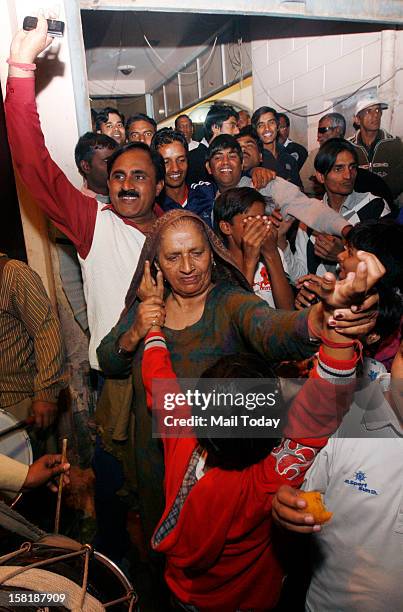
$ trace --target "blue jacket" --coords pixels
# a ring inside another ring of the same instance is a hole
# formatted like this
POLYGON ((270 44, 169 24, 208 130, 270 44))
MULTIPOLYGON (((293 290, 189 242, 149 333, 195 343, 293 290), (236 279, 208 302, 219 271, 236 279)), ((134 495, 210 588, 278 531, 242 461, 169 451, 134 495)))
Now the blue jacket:
POLYGON ((201 181, 197 183, 192 183, 189 187, 188 197, 186 206, 182 206, 165 194, 160 201, 160 206, 165 212, 174 209, 185 209, 198 215, 212 228, 212 211, 217 190, 217 187, 213 183, 201 181))

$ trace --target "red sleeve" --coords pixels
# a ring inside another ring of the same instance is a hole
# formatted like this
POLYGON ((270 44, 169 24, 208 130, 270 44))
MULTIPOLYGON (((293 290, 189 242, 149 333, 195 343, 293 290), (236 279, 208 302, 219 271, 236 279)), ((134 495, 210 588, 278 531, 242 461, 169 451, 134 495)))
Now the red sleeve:
POLYGON ((297 487, 302 484, 306 472, 312 464, 317 454, 327 443, 328 439, 336 430, 350 406, 355 389, 355 368, 358 356, 349 361, 337 360, 329 357, 320 349, 318 365, 310 372, 310 377, 304 385, 294 400, 288 415, 288 421, 284 431, 285 437, 278 447, 274 449, 265 461, 265 473, 267 478, 271 474, 270 487, 275 491, 282 483, 297 487), (324 372, 329 368, 331 375, 324 372))
POLYGON ((332 358, 325 354, 321 347, 318 361, 311 372, 309 378, 295 398, 288 414, 288 421, 284 431, 284 435, 295 440, 302 438, 305 443, 312 442, 314 446, 326 444, 328 437, 334 433, 339 426, 344 416, 349 409, 355 389, 355 367, 359 356, 347 361, 332 358))
POLYGON ((168 349, 162 332, 149 332, 145 339, 145 347, 142 362, 142 377, 146 392, 147 407, 153 412, 153 429, 158 428, 159 432, 163 432, 162 440, 164 447, 164 454, 166 462, 168 457, 175 449, 179 439, 190 439, 194 437, 192 426, 168 426, 164 423, 164 419, 185 418, 189 416, 190 412, 188 405, 175 406, 173 410, 165 410, 164 403, 166 395, 172 396, 178 394, 182 394, 182 390, 178 384, 176 375, 173 369, 168 349), (153 385, 153 381, 159 381, 157 385, 153 385))
POLYGON ((97 210, 97 203, 95 199, 84 195, 72 185, 64 174, 51 158, 45 145, 35 101, 35 78, 27 78, 9 77, 7 84, 7 93, 5 103, 8 137, 14 163, 24 183, 35 198, 38 204, 60 230, 74 243, 80 256, 84 258, 88 255, 91 246, 95 225, 97 210))

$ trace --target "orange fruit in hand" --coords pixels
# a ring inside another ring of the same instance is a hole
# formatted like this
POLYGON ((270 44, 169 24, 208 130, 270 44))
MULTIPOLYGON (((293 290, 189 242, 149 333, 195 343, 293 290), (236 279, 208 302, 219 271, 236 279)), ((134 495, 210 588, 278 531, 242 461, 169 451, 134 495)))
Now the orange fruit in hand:
POLYGON ((301 509, 302 512, 312 514, 313 517, 316 524, 322 524, 330 520, 333 514, 332 512, 329 512, 323 502, 322 494, 317 491, 299 491, 299 495, 305 500, 307 505, 304 509, 301 509))

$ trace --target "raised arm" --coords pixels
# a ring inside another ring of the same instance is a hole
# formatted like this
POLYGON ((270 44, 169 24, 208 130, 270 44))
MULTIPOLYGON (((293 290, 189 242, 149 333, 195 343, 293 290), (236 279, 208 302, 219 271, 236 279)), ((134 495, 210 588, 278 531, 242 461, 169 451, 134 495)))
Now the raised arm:
POLYGON ((91 246, 97 210, 96 199, 85 196, 72 185, 64 174, 51 158, 45 144, 36 107, 34 70, 22 70, 18 65, 33 65, 37 55, 49 45, 52 39, 47 36, 47 21, 42 17, 38 17, 38 24, 36 29, 29 32, 19 31, 14 38, 10 50, 10 62, 5 109, 9 142, 14 163, 24 183, 35 198, 39 205, 60 230, 74 243, 80 255, 85 258, 91 246))

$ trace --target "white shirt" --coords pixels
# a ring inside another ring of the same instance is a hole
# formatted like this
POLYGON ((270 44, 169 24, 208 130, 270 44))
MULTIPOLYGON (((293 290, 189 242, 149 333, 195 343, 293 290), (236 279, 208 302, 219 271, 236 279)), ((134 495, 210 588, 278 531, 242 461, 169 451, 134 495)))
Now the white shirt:
POLYGON ((111 210, 102 210, 105 205, 99 202, 93 238, 90 251, 85 259, 78 257, 81 266, 84 286, 84 293, 87 305, 88 321, 91 335, 89 347, 89 358, 91 367, 99 370, 99 366, 96 350, 102 340, 117 322, 124 307, 125 296, 128 290, 135 270, 137 266, 142 248, 146 237, 136 228, 127 224, 111 210))
MULTIPOLYGON (((322 527, 321 531, 313 536, 316 561, 306 601, 306 610, 310 612, 397 612, 402 610, 403 588, 403 431, 393 410, 385 400, 378 399, 373 409, 364 413, 359 407, 353 406, 352 411, 362 416, 360 420, 352 419, 360 423, 362 438, 346 438, 351 422, 343 422, 336 435, 344 437, 333 437, 319 454, 306 476, 303 489, 323 491, 326 507, 334 513, 331 521, 322 527)), ((371 385, 381 387, 378 381, 371 385)))
MULTIPOLYGON (((263 262, 260 261, 256 269, 254 280, 253 289, 256 295, 257 295, 262 299, 267 302, 270 307, 276 308, 274 301, 270 279, 265 266, 263 262)), ((287 275, 287 268, 282 251, 278 249, 281 260, 285 272, 287 275)))
POLYGON ((200 142, 192 139, 188 144, 188 148, 190 152, 191 151, 195 149, 199 146, 200 142))
MULTIPOLYGON (((315 245, 315 236, 308 233, 306 224, 300 224, 296 235, 295 246, 295 253, 292 252, 288 243, 283 252, 285 260, 287 264, 291 280, 295 282, 302 276, 308 274, 308 260, 307 251, 309 243, 315 245)), ((360 193, 353 191, 346 199, 342 205, 339 213, 347 220, 345 222, 355 226, 361 220, 360 215, 364 213, 364 209, 371 206, 371 202, 382 199, 370 193, 360 193)), ((311 271, 319 276, 323 276, 327 271, 335 273, 338 264, 321 260, 315 271, 311 271)), ((384 200, 383 209, 378 217, 380 218, 390 213, 390 208, 384 200)), ((328 205, 328 197, 325 193, 323 200, 323 206, 330 208, 328 205)))

